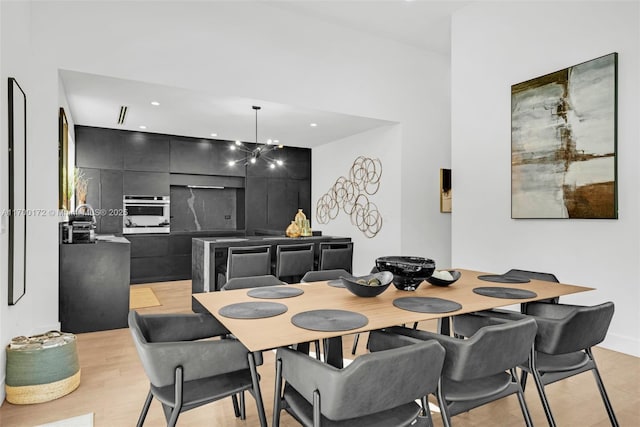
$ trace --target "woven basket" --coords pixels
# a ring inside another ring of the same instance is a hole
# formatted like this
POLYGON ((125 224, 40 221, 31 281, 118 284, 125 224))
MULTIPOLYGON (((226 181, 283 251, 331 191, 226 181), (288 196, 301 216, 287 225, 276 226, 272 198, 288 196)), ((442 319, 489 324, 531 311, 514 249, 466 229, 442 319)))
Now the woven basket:
POLYGON ((31 349, 13 349, 7 346, 7 364, 5 385, 7 401, 13 404, 29 404, 46 402, 69 394, 79 386, 81 375, 75 338, 71 341, 59 346, 49 348, 43 347, 31 349))

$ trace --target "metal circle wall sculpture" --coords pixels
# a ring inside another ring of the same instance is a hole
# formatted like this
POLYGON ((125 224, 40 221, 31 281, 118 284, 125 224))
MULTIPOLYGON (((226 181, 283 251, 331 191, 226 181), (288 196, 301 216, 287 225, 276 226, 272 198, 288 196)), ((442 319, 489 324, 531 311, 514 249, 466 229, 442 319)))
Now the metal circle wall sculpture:
POLYGON ((382 172, 382 165, 380 160, 359 156, 354 162, 349 171, 348 178, 343 176, 339 177, 329 191, 319 198, 316 207, 316 218, 319 224, 326 224, 337 217, 341 210, 350 217, 351 223, 355 226, 368 238, 374 238, 382 228, 382 217, 375 203, 371 202, 368 197, 378 192, 382 172))

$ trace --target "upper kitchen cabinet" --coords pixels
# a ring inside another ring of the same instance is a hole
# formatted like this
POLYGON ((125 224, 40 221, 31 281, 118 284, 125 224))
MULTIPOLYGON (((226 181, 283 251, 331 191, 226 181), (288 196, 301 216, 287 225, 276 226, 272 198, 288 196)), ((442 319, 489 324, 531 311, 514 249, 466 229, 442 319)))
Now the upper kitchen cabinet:
POLYGON ((123 194, 128 195, 164 196, 170 196, 170 174, 161 172, 124 171, 123 194))
POLYGON ((121 170, 123 166, 123 131, 108 129, 80 126, 75 126, 76 150, 76 166, 80 167, 106 169, 112 169, 121 170))
POLYGON ((303 148, 285 147, 286 148, 273 150, 268 154, 269 158, 276 160, 282 160, 283 165, 271 169, 269 161, 258 160, 255 164, 251 164, 247 169, 247 175, 253 177, 278 178, 303 179, 311 179, 311 150, 303 148))
POLYGON ((170 143, 170 173, 231 176, 245 176, 244 167, 239 165, 234 167, 228 165, 229 160, 233 158, 230 154, 229 143, 221 141, 213 140, 172 137, 170 143))
POLYGON ((159 172, 165 172, 169 171, 170 163, 170 137, 166 135, 138 132, 125 132, 122 140, 124 168, 125 170, 159 172))
POLYGON ((211 143, 205 139, 197 140, 189 138, 182 138, 172 137, 170 143, 170 173, 200 174, 210 174, 212 158, 212 152, 211 143))

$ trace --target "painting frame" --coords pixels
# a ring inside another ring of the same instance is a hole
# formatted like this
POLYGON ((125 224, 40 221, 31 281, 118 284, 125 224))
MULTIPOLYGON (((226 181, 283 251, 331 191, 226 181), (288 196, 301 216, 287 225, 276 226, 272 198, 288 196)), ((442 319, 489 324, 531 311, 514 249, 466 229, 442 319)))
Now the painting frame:
POLYGON ((15 305, 26 293, 27 213, 27 96, 14 77, 8 77, 8 125, 9 213, 9 225, 8 238, 9 242, 8 259, 8 305, 15 305))
POLYGON ((440 171, 440 213, 452 213, 452 200, 451 169, 441 168, 440 171))
POLYGON ((618 107, 618 54, 614 52, 563 69, 516 84, 511 86, 511 219, 618 219, 617 127, 618 107))

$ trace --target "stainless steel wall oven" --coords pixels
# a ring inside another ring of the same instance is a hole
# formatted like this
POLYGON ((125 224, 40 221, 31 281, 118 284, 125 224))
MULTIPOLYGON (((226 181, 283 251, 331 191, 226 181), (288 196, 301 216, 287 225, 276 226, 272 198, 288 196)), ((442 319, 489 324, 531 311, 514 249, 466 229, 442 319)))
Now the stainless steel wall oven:
POLYGON ((123 217, 123 234, 170 233, 170 197, 168 196, 125 195, 123 199, 124 216, 123 217))

